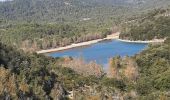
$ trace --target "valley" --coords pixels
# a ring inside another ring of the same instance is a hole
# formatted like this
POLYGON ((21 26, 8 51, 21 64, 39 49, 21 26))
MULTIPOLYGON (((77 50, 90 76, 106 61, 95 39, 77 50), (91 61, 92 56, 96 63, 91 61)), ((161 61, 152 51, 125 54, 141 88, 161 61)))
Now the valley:
POLYGON ((0 99, 5 100, 169 100, 170 98, 170 15, 170 0, 0 0, 0 99))

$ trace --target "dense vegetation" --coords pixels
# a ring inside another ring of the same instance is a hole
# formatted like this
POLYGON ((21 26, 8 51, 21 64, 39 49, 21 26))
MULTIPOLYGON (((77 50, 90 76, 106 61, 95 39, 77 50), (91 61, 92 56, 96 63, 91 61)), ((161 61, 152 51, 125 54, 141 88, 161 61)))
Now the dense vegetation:
MULTIPOLYGON (((2 19, 6 19, 14 21, 15 20, 20 20, 28 22, 32 21, 37 22, 51 22, 53 23, 58 22, 63 23, 61 22, 79 21, 84 19, 82 18, 94 18, 98 16, 96 15, 100 15, 100 12, 110 14, 104 9, 109 9, 109 12, 112 11, 111 5, 108 7, 101 5, 104 3, 99 3, 98 1, 94 0, 86 0, 82 2, 80 1, 82 0, 47 0, 13 0, 12 2, 8 2, 0 3, 0 13, 2 19)), ((108 15, 104 16, 105 15, 101 16, 100 17, 100 18, 104 17, 108 17, 108 15)))
MULTIPOLYGON (((13 1, 0 2, 0 40, 4 43, 10 45, 15 46, 24 50, 31 51, 42 49, 55 48, 55 47, 64 46, 74 43, 82 42, 105 37, 106 35, 111 33, 110 30, 114 31, 118 30, 121 22, 126 22, 127 18, 131 18, 132 15, 138 16, 141 13, 153 9, 153 6, 157 5, 158 8, 161 7, 167 8, 170 3, 168 0, 162 0, 161 2, 157 0, 152 1, 148 0, 108 0, 105 2, 102 0, 86 0, 82 2, 81 0, 37 0, 11 0, 13 1), (111 27, 117 27, 116 30, 111 27)), ((148 23, 149 18, 145 21, 140 21, 136 24, 132 25, 127 29, 133 29, 129 31, 122 32, 122 38, 133 37, 133 39, 147 39, 144 37, 152 38, 156 34, 155 31, 157 31, 159 27, 164 27, 159 24, 170 21, 168 17, 164 22, 161 18, 157 19, 158 18, 154 19, 148 23), (157 30, 153 30, 152 35, 139 30, 143 30, 146 23, 150 27, 147 27, 146 31, 149 30, 155 26, 157 30), (135 26, 140 23, 140 22, 144 22, 138 27, 135 26), (157 22, 157 26, 153 25, 157 22), (137 34, 144 34, 145 35, 139 35, 137 34), (131 33, 135 33, 130 36, 131 33)), ((165 29, 159 32, 158 38, 162 37, 162 32, 168 31, 169 27, 168 22, 165 29)), ((164 36, 168 36, 166 32, 164 36)), ((127 24, 122 23, 126 26, 127 24)), ((120 28, 122 30, 124 28, 120 28)))
POLYGON ((51 100, 60 100, 69 99, 72 95, 74 100, 101 100, 105 99, 107 100, 111 99, 140 100, 170 100, 170 38, 170 10, 166 9, 170 3, 170 0, 107 0, 107 2, 102 0, 21 0, 12 0, 14 1, 0 2, 0 98, 10 100, 22 99, 51 100), (156 38, 168 38, 164 43, 156 45, 150 45, 147 50, 145 50, 140 54, 136 55, 133 57, 128 57, 122 58, 118 56, 110 59, 109 64, 109 70, 106 74, 102 69, 101 66, 93 62, 85 63, 82 59, 64 58, 53 58, 33 53, 27 53, 24 51, 33 51, 41 49, 53 48, 95 39, 102 38, 114 31, 118 31, 115 29, 121 29, 122 34, 119 36, 124 39, 137 40, 148 40, 156 38), (140 16, 141 12, 146 12, 155 8, 154 6, 165 8, 155 10, 140 16), (114 26, 111 32, 110 27, 114 26))
POLYGON ((146 100, 161 98, 165 100, 166 100, 170 99, 169 97, 170 81, 170 42, 168 39, 165 44, 161 45, 158 45, 150 47, 149 49, 143 52, 139 55, 137 56, 136 61, 139 67, 140 78, 138 80, 136 86, 136 90, 138 91, 139 95, 141 95, 140 99, 144 100, 148 99, 146 100))
POLYGON ((165 7, 169 4, 170 4, 169 0, 152 0, 154 1, 146 0, 105 0, 107 1, 99 0, 50 0, 10 0, 6 2, 0 2, 0 19, 1 19, 5 21, 13 21, 17 22, 18 20, 23 22, 45 22, 56 23, 60 22, 60 23, 80 21, 84 18, 89 18, 96 22, 98 21, 102 22, 107 20, 113 18, 113 19, 119 17, 123 18, 124 15, 139 11, 139 10, 143 11, 149 9, 153 9, 153 7, 165 7), (148 9, 143 9, 146 8, 148 9))
MULTIPOLYGON (((112 98, 117 97, 127 99, 127 98, 136 99, 146 100, 151 99, 162 99, 168 100, 169 96, 168 92, 170 88, 169 86, 170 80, 169 81, 170 59, 170 39, 168 38, 163 44, 157 45, 151 45, 148 49, 144 51, 140 54, 133 57, 128 57, 124 58, 116 57, 110 60, 110 67, 109 71, 106 75, 102 74, 95 74, 98 76, 89 76, 88 72, 84 77, 84 74, 80 75, 82 73, 79 71, 84 69, 81 69, 73 71, 76 68, 68 67, 73 66, 73 62, 69 63, 67 62, 73 59, 69 58, 52 58, 30 53, 26 54, 21 51, 17 51, 13 48, 0 43, 0 65, 1 63, 0 71, 1 73, 0 80, 0 94, 1 98, 19 99, 29 98, 36 99, 64 99, 68 98, 70 91, 74 91, 74 97, 76 100, 81 99, 92 99, 99 98, 97 99, 106 98, 112 98), (62 62, 68 63, 68 66, 63 66, 62 62)), ((93 73, 95 70, 88 69, 93 73)), ((90 68, 90 67, 83 64, 85 66, 90 68)), ((74 65, 77 66, 77 64, 74 65)))
POLYGON ((153 11, 152 11, 149 13, 138 18, 130 20, 130 21, 125 23, 122 27, 122 35, 121 33, 120 38, 134 40, 145 40, 158 39, 168 37, 170 36, 170 11, 168 10, 164 10, 158 9, 153 11))
MULTIPOLYGON (((123 81, 115 79, 109 79, 103 76, 102 72, 101 75, 97 74, 97 76, 90 76, 90 74, 86 74, 86 76, 78 74, 74 71, 69 68, 65 67, 62 67, 61 62, 65 62, 63 58, 56 58, 56 59, 35 54, 25 54, 24 52, 20 51, 16 51, 15 48, 10 47, 0 43, 0 66, 1 64, 0 71, 1 72, 0 79, 0 94, 1 98, 8 99, 24 99, 28 98, 33 99, 55 99, 53 100, 60 99, 66 99, 68 94, 70 90, 75 92, 75 98, 80 98, 80 97, 76 95, 81 95, 81 98, 93 97, 93 93, 87 92, 91 90, 96 91, 95 95, 97 95, 100 97, 105 98, 104 93, 107 93, 106 97, 107 96, 112 96, 110 95, 114 93, 114 90, 120 89, 120 91, 124 91, 126 85, 123 81), (87 91, 86 92, 81 91, 82 89, 87 91), (101 90, 105 91, 103 94, 101 90), (114 84, 111 83, 113 82, 114 84), (109 85, 112 84, 111 86, 109 85)), ((90 68, 89 71, 93 72, 90 68)), ((84 63, 84 66, 89 67, 85 65, 84 63)))
POLYGON ((103 34, 91 33, 83 27, 79 27, 78 25, 75 26, 67 24, 33 24, 29 23, 31 24, 24 24, 10 25, 4 26, 0 28, 0 41, 6 44, 14 45, 15 46, 24 49, 31 50, 35 50, 33 51, 40 49, 54 48, 56 47, 68 45, 72 43, 77 43, 85 41, 93 40, 94 39, 103 38, 108 34, 110 34, 110 30, 106 29, 100 29, 100 30, 102 33, 103 34))
MULTIPOLYGON (((114 58, 110 60, 109 74, 109 77, 114 77, 120 79, 130 78, 131 79, 137 79, 129 82, 132 84, 127 86, 131 88, 135 89, 137 95, 137 99, 142 100, 169 100, 170 80, 170 73, 169 75, 170 67, 170 38, 169 40, 170 34, 170 22, 170 13, 169 9, 164 10, 160 9, 159 9, 152 11, 139 17, 135 17, 128 21, 123 24, 121 29, 122 33, 119 38, 134 40, 142 40, 161 39, 166 38, 166 39, 165 43, 150 45, 149 46, 147 50, 145 50, 141 53, 133 57, 130 58, 134 60, 126 60, 127 58, 122 59, 119 57, 114 58)), ((126 81, 126 85, 128 82, 130 81, 126 81)))

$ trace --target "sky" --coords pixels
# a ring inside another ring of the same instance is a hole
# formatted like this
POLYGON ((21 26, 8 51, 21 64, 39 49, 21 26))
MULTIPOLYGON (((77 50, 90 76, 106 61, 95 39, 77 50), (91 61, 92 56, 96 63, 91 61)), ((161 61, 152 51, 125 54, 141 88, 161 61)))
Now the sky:
POLYGON ((7 1, 5 0, 0 0, 1 1, 7 1))
POLYGON ((0 0, 0 2, 3 1, 13 1, 11 0, 0 0))

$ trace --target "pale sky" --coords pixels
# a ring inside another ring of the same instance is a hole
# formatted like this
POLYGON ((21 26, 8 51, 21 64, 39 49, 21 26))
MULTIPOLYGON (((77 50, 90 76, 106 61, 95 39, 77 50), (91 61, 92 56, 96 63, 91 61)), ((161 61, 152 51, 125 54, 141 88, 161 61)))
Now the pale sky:
POLYGON ((11 0, 0 0, 1 1, 13 1, 11 0))
POLYGON ((7 1, 5 0, 0 0, 1 1, 7 1))

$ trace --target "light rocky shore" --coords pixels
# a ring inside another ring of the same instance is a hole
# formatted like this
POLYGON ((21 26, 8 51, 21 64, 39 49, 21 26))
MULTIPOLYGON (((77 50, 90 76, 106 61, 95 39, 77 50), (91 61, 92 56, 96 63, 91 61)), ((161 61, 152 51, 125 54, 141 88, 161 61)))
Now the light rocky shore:
POLYGON ((156 39, 144 41, 140 40, 134 41, 121 39, 116 39, 123 42, 136 43, 161 43, 165 41, 167 39, 156 39))
POLYGON ((117 39, 119 38, 119 34, 120 34, 118 31, 117 33, 113 33, 113 34, 107 36, 106 38, 93 40, 85 42, 74 44, 76 43, 63 47, 61 47, 50 49, 45 50, 37 51, 38 54, 44 53, 48 53, 53 52, 65 50, 77 47, 90 45, 93 44, 97 43, 104 40, 117 39))
POLYGON ((77 47, 85 46, 97 43, 104 40, 109 40, 113 39, 124 42, 135 43, 160 43, 165 41, 167 39, 156 39, 145 41, 140 41, 142 40, 135 41, 127 40, 119 39, 119 36, 120 32, 115 32, 117 33, 114 33, 110 35, 109 34, 106 38, 93 40, 85 42, 80 43, 76 43, 75 45, 75 43, 67 46, 61 47, 50 49, 37 51, 38 54, 40 54, 54 52, 65 50, 77 47))

